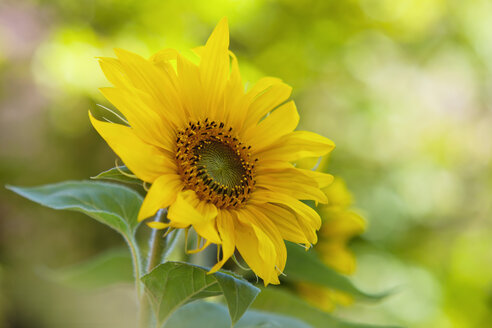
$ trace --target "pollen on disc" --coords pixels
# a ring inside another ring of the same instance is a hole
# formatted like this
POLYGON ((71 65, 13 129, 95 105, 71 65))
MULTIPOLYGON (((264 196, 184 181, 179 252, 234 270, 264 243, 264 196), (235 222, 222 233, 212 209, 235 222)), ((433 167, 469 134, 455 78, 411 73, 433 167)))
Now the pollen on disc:
POLYGON ((188 189, 194 190, 200 199, 209 201, 221 208, 239 208, 245 203, 254 187, 254 162, 251 158, 250 147, 243 144, 233 135, 232 127, 227 128, 223 123, 205 120, 204 122, 190 122, 187 128, 178 132, 176 158, 178 169, 188 189))

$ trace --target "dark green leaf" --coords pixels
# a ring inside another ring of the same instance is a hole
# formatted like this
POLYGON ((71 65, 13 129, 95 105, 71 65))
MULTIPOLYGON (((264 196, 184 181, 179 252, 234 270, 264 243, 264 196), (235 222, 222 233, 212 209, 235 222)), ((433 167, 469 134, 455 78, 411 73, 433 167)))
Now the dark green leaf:
MULTIPOLYGON (((183 306, 172 315, 165 326, 165 328, 193 328, 197 327, 204 328, 230 328, 230 321, 228 317, 227 308, 221 304, 198 301, 193 303, 183 306)), ((234 327, 239 328, 310 328, 308 324, 304 323, 297 319, 261 311, 248 310, 234 327)))
POLYGON ((137 219, 137 215, 143 199, 138 193, 131 189, 121 185, 92 181, 69 181, 54 184, 35 187, 28 187, 24 188, 11 186, 6 187, 22 196, 40 204, 54 209, 63 210, 72 210, 84 213, 91 217, 123 234, 128 239, 133 238, 135 230, 138 225, 137 219))
POLYGON ((83 263, 67 268, 56 270, 43 270, 43 274, 47 276, 47 278, 72 287, 85 289, 90 288, 98 288, 117 283, 131 283, 134 281, 133 274, 132 261, 130 255, 125 248, 120 250, 111 250, 103 253, 83 263))
POLYGON ((116 181, 124 183, 128 183, 132 184, 143 185, 143 181, 139 179, 124 165, 115 167, 108 170, 100 173, 90 179, 103 179, 116 181))
POLYGON ((142 280, 150 296, 150 300, 153 306, 159 323, 165 323, 170 316, 180 307, 185 304, 195 300, 211 296, 224 295, 228 306, 231 320, 235 324, 253 301, 259 292, 259 289, 239 277, 229 273, 219 272, 212 274, 207 274, 208 269, 190 264, 178 262, 167 262, 158 266, 142 278, 142 280))
POLYGON ((374 294, 370 294, 362 291, 358 288, 345 276, 338 273, 324 264, 317 256, 313 250, 306 251, 303 247, 288 242, 286 244, 289 256, 286 267, 284 271, 286 280, 296 282, 307 282, 327 287, 346 292, 358 298, 375 300, 380 299, 388 295, 388 293, 374 294))
POLYGON ((361 324, 345 322, 334 317, 329 314, 311 306, 296 295, 280 289, 280 288, 271 287, 262 290, 252 305, 253 308, 271 312, 293 316, 311 325, 315 328, 397 328, 395 327, 361 324))

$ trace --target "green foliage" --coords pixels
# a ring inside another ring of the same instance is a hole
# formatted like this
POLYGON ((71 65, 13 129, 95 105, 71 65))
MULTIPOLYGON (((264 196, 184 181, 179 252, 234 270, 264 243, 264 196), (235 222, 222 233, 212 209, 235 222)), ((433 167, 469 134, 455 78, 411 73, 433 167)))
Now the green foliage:
POLYGON ((252 306, 253 308, 271 312, 293 316, 302 320, 316 328, 397 328, 395 327, 358 324, 345 322, 335 318, 329 314, 313 307, 298 297, 286 291, 272 287, 274 288, 263 289, 256 299, 252 306))
POLYGON ((103 287, 117 283, 133 283, 134 279, 132 272, 132 261, 130 255, 127 250, 121 249, 116 250, 112 249, 82 263, 70 267, 57 270, 44 270, 43 274, 48 278, 68 286, 83 289, 91 289, 103 287))
MULTIPOLYGON (((209 328, 230 328, 230 321, 227 317, 227 309, 224 305, 216 303, 212 303, 201 301, 196 301, 182 307, 173 314, 169 319, 164 328, 188 328, 192 327, 209 328)), ((268 328, 310 328, 311 326, 297 319, 291 317, 254 310, 248 310, 234 326, 236 328, 251 328, 255 327, 268 328)))
MULTIPOLYGON (((59 210, 71 210, 83 213, 112 228, 118 232, 123 236, 129 247, 132 257, 134 276, 138 281, 140 276, 141 266, 140 251, 137 243, 135 239, 135 233, 139 223, 137 219, 138 212, 143 200, 142 196, 135 191, 127 187, 121 185, 109 183, 92 181, 69 181, 42 186, 20 188, 22 187, 7 186, 7 188, 28 199, 47 207, 59 210)), ((136 282, 137 294, 140 294, 140 283, 136 282)))
POLYGON ((133 184, 142 185, 143 181, 139 179, 135 176, 133 174, 124 164, 120 166, 114 167, 108 170, 104 171, 93 177, 90 179, 100 179, 111 180, 119 182, 133 184))
POLYGON ((360 290, 345 276, 338 273, 323 263, 312 249, 307 252, 304 248, 287 241, 286 245, 289 257, 284 271, 286 280, 296 282, 307 282, 331 288, 348 293, 358 298, 364 299, 375 300, 385 297, 388 293, 376 294, 370 294, 360 290))
POLYGON ((84 213, 100 222, 109 226, 127 237, 133 236, 138 225, 137 215, 143 199, 139 194, 131 189, 120 185, 102 182, 80 181, 68 181, 37 187, 21 187, 7 186, 7 188, 28 199, 47 207, 59 210, 71 210, 84 213))
POLYGON ((156 315, 158 327, 162 326, 179 307, 195 300, 223 294, 227 304, 231 320, 233 324, 237 322, 247 309, 256 297, 260 290, 241 278, 229 273, 221 272, 217 272, 213 274, 207 274, 208 270, 204 268, 185 263, 177 262, 167 262, 158 266, 148 274, 141 278, 146 288, 156 315))

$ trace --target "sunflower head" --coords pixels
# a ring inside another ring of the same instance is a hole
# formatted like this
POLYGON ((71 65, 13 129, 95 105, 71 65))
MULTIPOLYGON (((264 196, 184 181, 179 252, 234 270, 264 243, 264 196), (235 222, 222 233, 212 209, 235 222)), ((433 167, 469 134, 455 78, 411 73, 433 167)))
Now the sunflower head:
POLYGON ((117 58, 100 58, 101 68, 113 87, 101 89, 102 93, 125 117, 127 125, 99 121, 90 116, 93 126, 134 174, 151 185, 139 213, 139 221, 151 217, 161 208, 168 208, 168 223, 148 223, 153 228, 194 229, 199 236, 206 240, 205 246, 214 243, 221 249, 222 256, 210 271, 215 273, 237 250, 253 271, 267 283, 279 283, 278 276, 285 266, 286 256, 285 240, 309 246, 317 241, 316 231, 321 227, 321 220, 317 212, 300 200, 312 200, 325 204, 328 198, 321 189, 331 183, 332 175, 297 168, 292 163, 305 157, 323 156, 335 147, 330 140, 311 132, 295 130, 298 124, 299 116, 294 102, 288 100, 292 89, 278 78, 264 77, 249 90, 245 90, 240 74, 237 59, 229 49, 229 34, 227 20, 222 19, 204 46, 195 50, 200 59, 197 65, 172 49, 165 49, 146 59, 125 50, 115 49, 117 58))
POLYGON ((196 192, 199 198, 210 202, 219 208, 240 208, 246 202, 254 188, 254 164, 257 159, 253 159, 250 152, 251 146, 246 146, 232 134, 232 127, 226 128, 224 124, 206 120, 203 122, 190 122, 188 128, 178 132, 176 158, 179 173, 183 178, 187 188, 196 192))

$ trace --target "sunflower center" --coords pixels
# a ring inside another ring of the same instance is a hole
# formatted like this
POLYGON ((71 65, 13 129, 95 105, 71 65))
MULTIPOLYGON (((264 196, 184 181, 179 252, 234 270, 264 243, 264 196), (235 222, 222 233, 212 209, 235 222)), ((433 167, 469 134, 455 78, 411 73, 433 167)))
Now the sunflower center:
POLYGON ((241 159, 229 146, 217 141, 205 141, 200 148, 195 151, 199 158, 198 163, 199 167, 202 167, 211 179, 217 183, 225 186, 229 188, 233 188, 236 186, 241 184, 241 180, 246 173, 245 169, 241 163, 241 159))
POLYGON ((220 208, 239 208, 245 203, 254 187, 254 161, 251 160, 250 147, 243 145, 232 133, 232 128, 226 128, 223 123, 206 120, 202 122, 190 122, 187 128, 177 133, 177 146, 176 159, 178 166, 178 170, 182 177, 187 188, 195 191, 200 199, 210 201, 220 208))

